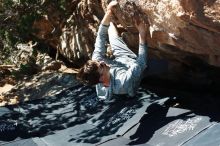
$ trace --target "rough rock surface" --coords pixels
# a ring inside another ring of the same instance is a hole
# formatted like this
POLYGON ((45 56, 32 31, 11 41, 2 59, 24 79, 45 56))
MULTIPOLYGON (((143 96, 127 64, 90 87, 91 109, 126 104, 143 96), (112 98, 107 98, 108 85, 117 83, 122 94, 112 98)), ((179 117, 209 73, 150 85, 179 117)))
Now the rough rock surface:
MULTIPOLYGON (((150 25, 149 30, 151 35, 148 39, 150 47, 155 49, 150 49, 150 55, 174 61, 180 62, 184 64, 191 65, 194 59, 207 63, 214 66, 220 66, 220 0, 203 0, 201 1, 193 0, 118 0, 119 4, 115 14, 118 24, 122 25, 126 32, 125 38, 129 38, 129 47, 136 49, 137 40, 133 38, 137 35, 133 28, 131 29, 134 25, 132 18, 136 17, 140 17, 144 19, 144 21, 150 25)), ((94 48, 94 43, 98 26, 104 14, 108 0, 74 0, 67 3, 66 8, 67 12, 65 15, 59 11, 54 9, 52 4, 48 9, 48 13, 43 17, 34 23, 33 28, 38 30, 34 35, 57 50, 70 61, 75 62, 91 57, 91 54, 94 48)))

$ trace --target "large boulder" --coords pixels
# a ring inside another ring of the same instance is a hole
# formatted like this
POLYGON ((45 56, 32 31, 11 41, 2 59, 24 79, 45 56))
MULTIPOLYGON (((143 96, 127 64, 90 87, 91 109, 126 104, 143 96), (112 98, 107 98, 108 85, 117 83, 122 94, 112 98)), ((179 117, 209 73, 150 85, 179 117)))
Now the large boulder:
MULTIPOLYGON (((149 34, 147 39, 149 47, 149 57, 153 60, 162 60, 162 72, 160 68, 160 63, 153 63, 153 65, 149 65, 149 70, 153 67, 157 72, 159 69, 160 75, 156 74, 156 81, 159 76, 159 80, 158 84, 161 84, 161 80, 165 79, 165 84, 174 82, 167 82, 167 79, 179 83, 187 85, 190 84, 197 87, 208 88, 212 89, 212 85, 219 86, 220 80, 219 76, 220 70, 220 0, 160 0, 118 0, 118 5, 114 12, 114 20, 121 29, 122 36, 130 48, 136 52, 138 49, 138 33, 134 26, 134 19, 139 18, 143 19, 145 23, 149 25, 149 34)), ((66 1, 65 12, 59 10, 51 3, 49 3, 47 13, 39 19, 36 20, 33 25, 34 30, 39 30, 32 34, 51 47, 55 53, 60 54, 75 65, 76 67, 80 67, 87 59, 91 58, 99 24, 103 17, 107 6, 110 0, 74 0, 72 1, 66 1)), ((149 83, 151 79, 153 83, 158 82, 153 80, 152 74, 148 74, 147 82, 149 83)))
MULTIPOLYGON (((128 35, 132 38, 137 35, 132 28, 134 25, 133 17, 141 17, 150 25, 149 29, 151 36, 149 36, 149 46, 156 49, 150 53, 158 57, 173 60, 186 64, 190 64, 194 57, 210 65, 216 66, 220 66, 220 8, 220 0, 202 0, 204 1, 191 0, 118 0, 119 5, 115 14, 118 21, 125 29, 128 35)), ((34 35, 45 42, 53 48, 57 50, 70 61, 75 63, 80 60, 89 58, 94 48, 94 43, 98 26, 104 14, 107 4, 110 0, 102 0, 101 3, 97 0, 75 0, 69 2, 66 6, 66 12, 65 16, 62 12, 55 9, 52 4, 48 8, 48 14, 34 22, 33 28, 38 30, 34 35)), ((128 38, 130 47, 135 49, 137 45, 137 39, 129 39, 128 38)))
POLYGON ((220 1, 218 0, 214 1, 210 0, 197 1, 197 0, 154 0, 139 0, 135 1, 129 0, 120 0, 119 5, 120 7, 116 15, 119 20, 124 27, 133 26, 134 24, 131 18, 136 16, 137 14, 145 19, 145 22, 150 24, 149 30, 151 35, 149 43, 152 48, 157 48, 162 57, 164 53, 168 54, 168 58, 172 58, 184 63, 191 63, 185 58, 192 57, 198 58, 211 65, 220 66, 220 23, 220 1))
POLYGON ((47 14, 36 20, 33 24, 33 29, 37 30, 33 35, 42 40, 48 45, 56 51, 61 54, 71 62, 77 65, 78 62, 84 61, 90 57, 93 51, 94 47, 95 36, 97 32, 98 25, 104 14, 104 11, 102 7, 102 3, 97 0, 75 0, 71 1, 66 1, 65 9, 65 13, 62 11, 57 10, 55 6, 51 2, 51 5, 48 5, 48 9, 47 14))

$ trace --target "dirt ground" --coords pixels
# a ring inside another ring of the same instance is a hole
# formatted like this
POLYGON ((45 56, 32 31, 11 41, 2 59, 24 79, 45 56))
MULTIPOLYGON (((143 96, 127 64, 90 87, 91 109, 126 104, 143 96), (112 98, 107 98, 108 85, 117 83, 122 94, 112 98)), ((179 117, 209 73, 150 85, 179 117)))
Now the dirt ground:
POLYGON ((67 68, 66 66, 62 65, 60 66, 62 67, 54 69, 54 67, 50 66, 46 69, 36 74, 31 75, 29 76, 21 75, 20 79, 15 79, 12 75, 6 74, 8 75, 2 74, 1 78, 0 91, 0 106, 11 105, 39 98, 43 98, 43 97, 48 95, 52 95, 64 90, 70 86, 75 83, 73 79, 73 74, 77 73, 77 69, 67 68), (10 78, 10 80, 7 79, 10 78), (13 83, 12 81, 13 78, 13 83))
POLYGON ((6 84, 2 87, 0 87, 0 95, 9 91, 15 86, 10 84, 6 84))

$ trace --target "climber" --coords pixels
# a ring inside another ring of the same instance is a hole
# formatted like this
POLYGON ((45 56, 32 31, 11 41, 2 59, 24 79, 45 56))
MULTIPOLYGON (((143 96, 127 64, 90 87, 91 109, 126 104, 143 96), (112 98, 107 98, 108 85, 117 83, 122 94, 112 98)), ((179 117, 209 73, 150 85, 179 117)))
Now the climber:
POLYGON ((96 85, 96 91, 98 97, 104 99, 112 97, 113 94, 125 94, 129 96, 134 96, 137 89, 141 80, 142 74, 145 69, 147 65, 147 54, 146 33, 147 27, 143 22, 139 20, 135 20, 137 30, 139 31, 139 51, 138 56, 131 51, 119 36, 116 28, 111 21, 111 15, 112 17, 114 7, 118 4, 116 1, 111 1, 107 7, 107 10, 103 18, 99 27, 95 44, 95 49, 92 56, 92 60, 88 60, 86 64, 80 69, 77 75, 77 79, 88 85, 96 85), (109 59, 105 55, 107 51, 106 47, 107 37, 109 38, 109 42, 115 59, 109 59))

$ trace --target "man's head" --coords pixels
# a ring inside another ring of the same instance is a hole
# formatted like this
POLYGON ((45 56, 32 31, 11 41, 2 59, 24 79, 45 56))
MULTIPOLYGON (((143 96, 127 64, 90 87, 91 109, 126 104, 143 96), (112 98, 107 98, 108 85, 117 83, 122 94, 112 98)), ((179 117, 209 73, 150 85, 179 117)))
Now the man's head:
POLYGON ((77 79, 81 81, 85 84, 89 85, 93 85, 104 82, 106 78, 107 73, 108 75, 109 69, 110 68, 105 62, 101 61, 98 61, 88 60, 84 66, 80 69, 77 75, 77 79))

